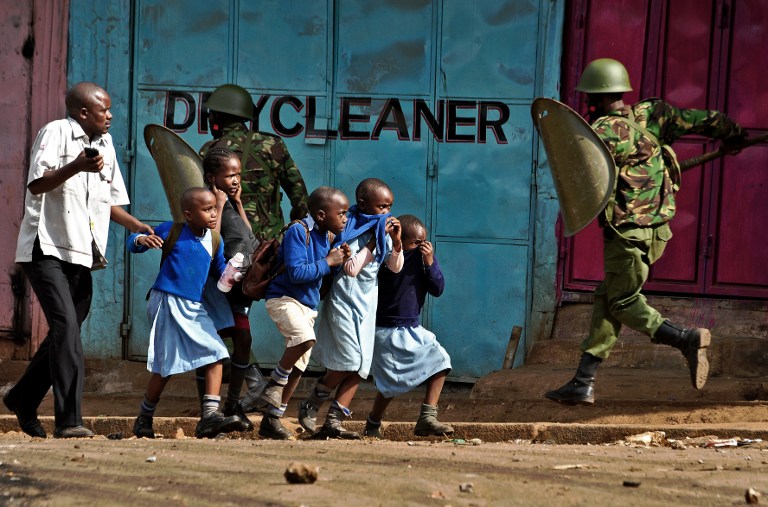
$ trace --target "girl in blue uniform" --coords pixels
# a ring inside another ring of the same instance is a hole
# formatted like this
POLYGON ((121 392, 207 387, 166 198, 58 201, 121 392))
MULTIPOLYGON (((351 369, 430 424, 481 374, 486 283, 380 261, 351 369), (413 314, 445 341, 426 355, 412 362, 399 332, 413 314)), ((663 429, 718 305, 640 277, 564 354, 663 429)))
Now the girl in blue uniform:
MULTIPOLYGON (((203 290, 210 270, 220 277, 226 266, 223 254, 223 243, 212 232, 217 223, 216 198, 208 189, 190 187, 181 197, 182 208, 186 223, 181 228, 175 241, 162 262, 157 278, 150 291, 147 312, 151 326, 147 365, 151 375, 139 415, 135 421, 133 432, 138 437, 155 438, 152 422, 156 407, 164 388, 171 376, 201 367, 205 369, 205 391, 202 416, 196 427, 196 436, 212 438, 220 433, 234 431, 240 427, 240 419, 236 416, 225 417, 219 410, 222 369, 222 360, 228 357, 228 351, 219 337, 214 324, 201 302, 203 290)), ((130 236, 127 241, 129 252, 136 253, 162 248, 174 225, 171 221, 157 226, 153 235, 137 233, 130 236)))
POLYGON ((313 356, 327 371, 300 406, 299 423, 310 433, 315 432, 317 411, 323 402, 330 399, 332 391, 336 389, 336 396, 329 409, 325 422, 314 437, 319 438, 336 438, 359 439, 360 434, 344 429, 342 421, 351 415, 349 407, 361 380, 369 376, 374 344, 376 309, 378 298, 377 277, 380 267, 385 264, 394 272, 400 271, 402 264, 402 247, 399 221, 389 214, 394 200, 391 189, 381 180, 369 177, 360 183, 355 192, 357 204, 349 208, 350 215, 344 230, 334 244, 348 243, 352 257, 343 264, 343 269, 336 274, 327 297, 322 307, 317 333, 317 342, 313 350, 313 356))
POLYGON ((379 299, 376 314, 375 344, 372 373, 378 392, 371 412, 366 422, 365 436, 381 438, 380 428, 383 415, 393 397, 406 393, 426 381, 426 393, 415 429, 416 436, 430 436, 452 434, 454 428, 437 420, 437 404, 447 375, 451 368, 450 356, 438 342, 434 334, 421 326, 420 315, 427 293, 437 298, 443 293, 445 281, 431 243, 426 238, 426 228, 418 218, 412 215, 404 215, 399 217, 402 230, 402 238, 404 257, 403 269, 397 274, 384 266, 379 273, 379 299))

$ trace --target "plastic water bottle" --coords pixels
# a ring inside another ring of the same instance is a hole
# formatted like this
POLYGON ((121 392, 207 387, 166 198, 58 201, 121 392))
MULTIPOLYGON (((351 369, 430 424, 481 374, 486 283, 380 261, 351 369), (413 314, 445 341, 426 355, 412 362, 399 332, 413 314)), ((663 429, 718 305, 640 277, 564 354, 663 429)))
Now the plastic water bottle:
POLYGON ((223 292, 229 292, 232 288, 234 284, 242 278, 242 274, 239 272, 239 268, 242 267, 244 258, 243 254, 238 252, 229 261, 217 284, 218 289, 223 292))

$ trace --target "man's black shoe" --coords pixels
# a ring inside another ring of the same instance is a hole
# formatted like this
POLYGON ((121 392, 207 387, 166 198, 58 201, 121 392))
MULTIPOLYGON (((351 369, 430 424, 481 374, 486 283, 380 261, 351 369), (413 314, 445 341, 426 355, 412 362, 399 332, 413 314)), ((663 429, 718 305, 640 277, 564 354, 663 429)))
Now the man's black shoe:
POLYGON ((36 415, 37 414, 28 414, 11 401, 7 393, 3 398, 3 402, 9 410, 15 414, 20 427, 23 432, 33 437, 46 438, 47 435, 36 415))
POLYGON ((54 431, 54 438, 78 438, 93 437, 94 433, 89 429, 81 425, 73 426, 56 427, 54 431))

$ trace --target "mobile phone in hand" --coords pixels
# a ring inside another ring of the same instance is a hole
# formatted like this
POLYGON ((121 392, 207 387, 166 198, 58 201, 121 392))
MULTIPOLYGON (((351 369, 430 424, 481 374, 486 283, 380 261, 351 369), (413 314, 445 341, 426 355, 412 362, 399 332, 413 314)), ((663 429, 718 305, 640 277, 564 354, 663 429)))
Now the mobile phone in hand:
POLYGON ((97 149, 89 147, 86 147, 84 151, 85 151, 85 153, 86 157, 91 158, 95 157, 99 155, 99 151, 97 149))

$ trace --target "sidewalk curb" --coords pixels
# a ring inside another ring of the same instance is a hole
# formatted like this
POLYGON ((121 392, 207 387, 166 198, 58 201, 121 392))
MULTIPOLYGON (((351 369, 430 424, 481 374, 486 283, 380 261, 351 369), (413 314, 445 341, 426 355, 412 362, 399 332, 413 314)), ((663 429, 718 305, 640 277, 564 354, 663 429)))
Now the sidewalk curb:
MULTIPOLYGON (((460 439, 472 446, 472 439, 480 439, 474 443, 488 443, 521 440, 547 444, 605 444, 623 440, 628 436, 651 431, 664 431, 667 437, 677 439, 692 438, 712 435, 723 438, 737 437, 768 441, 768 429, 763 425, 752 424, 740 425, 712 425, 704 424, 680 426, 612 425, 545 423, 451 423, 456 433, 445 440, 460 439)), ((83 423, 98 435, 110 438, 132 438, 133 417, 85 417, 83 423)), ((155 432, 167 439, 193 437, 198 419, 191 417, 155 417, 154 422, 155 432)), ((440 441, 441 437, 416 437, 413 433, 414 423, 384 421, 381 432, 391 441, 440 441)), ((0 433, 20 432, 15 416, 0 416, 0 433)), ((229 437, 255 440, 262 439, 258 435, 258 429, 248 433, 231 433, 229 437)), ((45 416, 39 418, 50 437, 53 430, 53 417, 45 416)), ((362 432, 365 423, 361 421, 351 421, 344 424, 349 430, 362 432)), ((298 432, 300 429, 294 418, 286 418, 284 422, 288 428, 298 432)), ((250 417, 257 427, 261 417, 251 413, 250 417)))

